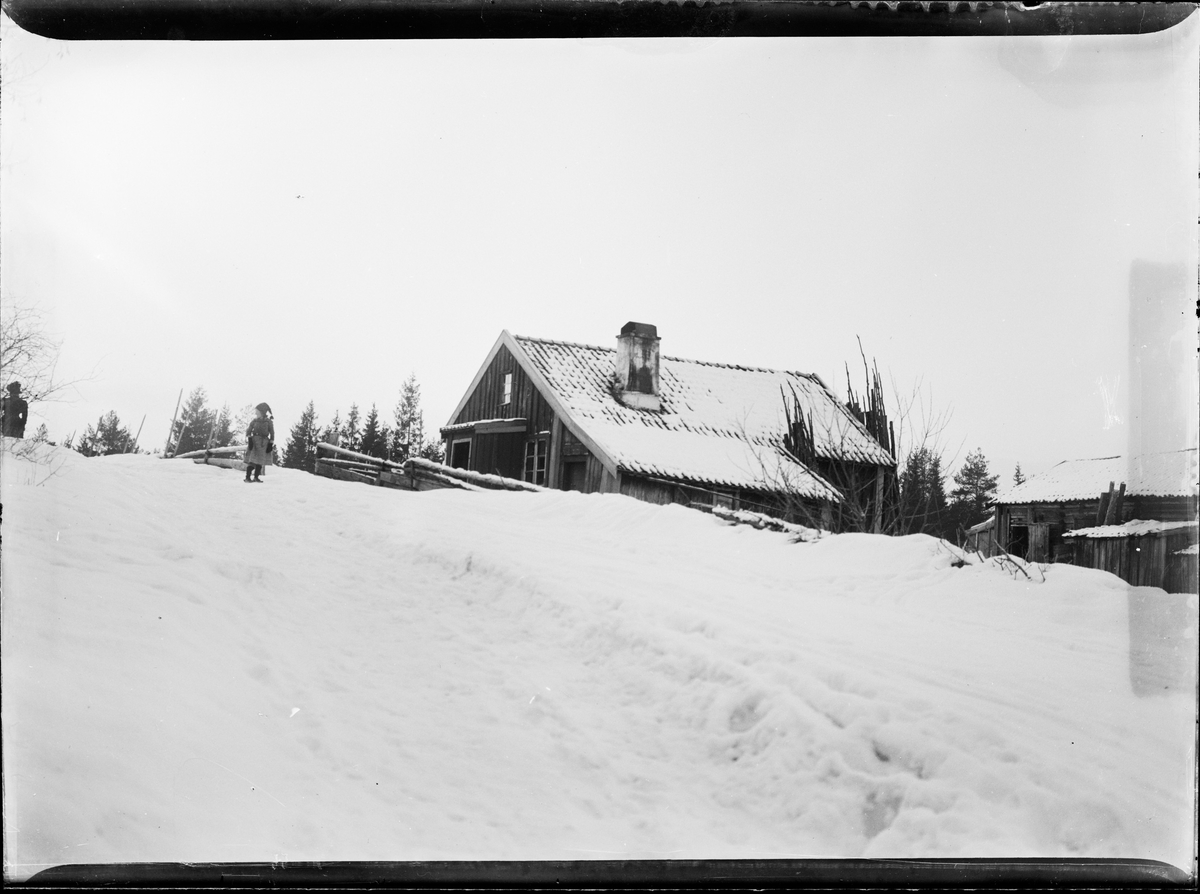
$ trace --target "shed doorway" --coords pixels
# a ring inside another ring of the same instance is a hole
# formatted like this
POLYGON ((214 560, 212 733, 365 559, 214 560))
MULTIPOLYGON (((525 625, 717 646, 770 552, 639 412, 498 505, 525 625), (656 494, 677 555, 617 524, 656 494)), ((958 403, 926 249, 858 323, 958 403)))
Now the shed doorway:
POLYGON ((1009 533, 1009 541, 1006 548, 1008 553, 1023 558, 1027 558, 1029 549, 1029 529, 1027 525, 1011 525, 1009 533))
POLYGON ((568 457, 563 460, 561 490, 584 492, 585 488, 586 470, 586 457, 568 457))
POLYGON ((469 439, 453 441, 451 451, 450 464, 451 468, 469 469, 470 453, 470 449, 471 443, 469 439))

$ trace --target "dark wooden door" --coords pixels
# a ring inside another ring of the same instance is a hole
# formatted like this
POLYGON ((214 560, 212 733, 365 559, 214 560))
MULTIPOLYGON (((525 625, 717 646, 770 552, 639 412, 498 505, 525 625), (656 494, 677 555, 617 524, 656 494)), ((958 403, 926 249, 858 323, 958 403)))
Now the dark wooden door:
POLYGON ((585 457, 578 458, 566 458, 563 463, 562 490, 585 491, 587 461, 585 457))
POLYGON ((1049 562, 1049 523, 1034 523, 1029 526, 1029 548, 1028 557, 1030 561, 1049 562))

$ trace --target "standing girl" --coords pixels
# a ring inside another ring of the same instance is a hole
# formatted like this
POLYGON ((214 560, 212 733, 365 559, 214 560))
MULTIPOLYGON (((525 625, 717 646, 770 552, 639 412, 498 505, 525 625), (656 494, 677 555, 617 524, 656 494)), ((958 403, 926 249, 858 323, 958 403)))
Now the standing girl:
POLYGON ((245 482, 261 483, 261 476, 265 466, 272 463, 275 433, 269 405, 264 402, 255 406, 256 416, 250 423, 246 431, 247 443, 244 459, 247 465, 245 482))

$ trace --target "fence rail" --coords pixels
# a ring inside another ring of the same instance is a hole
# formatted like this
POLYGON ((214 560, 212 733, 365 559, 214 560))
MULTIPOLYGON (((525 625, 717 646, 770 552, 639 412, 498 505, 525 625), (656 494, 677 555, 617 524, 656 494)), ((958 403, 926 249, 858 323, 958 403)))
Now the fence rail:
POLYGON ((522 481, 453 468, 422 458, 411 458, 399 463, 364 454, 334 445, 322 442, 317 445, 316 474, 331 478, 369 483, 374 485, 413 490, 425 490, 447 488, 471 490, 485 489, 519 491, 539 491, 543 488, 522 481))
MULTIPOLYGON (((474 490, 540 491, 545 489, 524 481, 448 467, 433 461, 415 457, 399 462, 374 457, 335 445, 322 442, 318 443, 314 472, 324 477, 417 491, 447 488, 474 490)), ((192 459, 195 463, 244 470, 247 466, 241 457, 246 449, 244 445, 195 450, 173 457, 177 459, 192 459)))

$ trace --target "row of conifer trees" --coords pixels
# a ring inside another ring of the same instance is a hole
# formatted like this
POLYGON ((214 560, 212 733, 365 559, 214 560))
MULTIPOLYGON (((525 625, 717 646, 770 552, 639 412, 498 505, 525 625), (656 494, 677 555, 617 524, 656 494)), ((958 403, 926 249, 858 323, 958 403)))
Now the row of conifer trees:
POLYGON ((374 403, 364 418, 356 403, 352 403, 345 418, 337 410, 326 426, 320 426, 313 402, 309 402, 296 424, 292 427, 282 454, 282 466, 314 472, 318 444, 324 442, 372 456, 397 462, 416 456, 442 461, 441 441, 426 439, 420 399, 420 387, 414 375, 410 375, 403 385, 390 422, 381 416, 374 403))
MULTIPOLYGON (((327 425, 321 426, 311 400, 291 430, 281 454, 277 444, 276 458, 283 466, 314 471, 317 443, 325 442, 380 458, 399 461, 415 456, 442 461, 441 441, 426 439, 420 399, 420 386, 413 373, 403 384, 390 421, 382 417, 374 403, 364 419, 356 403, 351 403, 345 419, 336 410, 327 425)), ((245 443, 245 431, 254 416, 254 407, 250 404, 233 413, 227 403, 218 408, 209 406, 206 388, 200 385, 191 391, 176 415, 167 443, 167 456, 209 448, 235 446, 245 443)), ((83 432, 65 439, 61 445, 88 456, 119 454, 133 451, 144 453, 150 452, 122 422, 115 412, 110 411, 83 432)), ((30 440, 48 441, 47 429, 43 424, 30 440)))
MULTIPOLYGON (((988 461, 980 449, 971 451, 960 468, 952 477, 954 486, 947 495, 945 476, 941 466, 942 459, 939 453, 926 447, 919 447, 909 453, 899 473, 900 518, 905 522, 899 533, 927 533, 955 542, 966 529, 987 519, 991 513, 991 506, 997 496, 999 475, 991 473, 988 461)), ((1025 479, 1018 462, 1013 477, 1014 485, 1022 483, 1025 479)))

